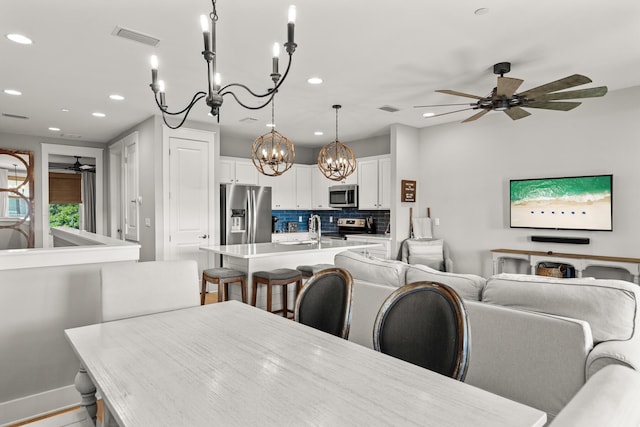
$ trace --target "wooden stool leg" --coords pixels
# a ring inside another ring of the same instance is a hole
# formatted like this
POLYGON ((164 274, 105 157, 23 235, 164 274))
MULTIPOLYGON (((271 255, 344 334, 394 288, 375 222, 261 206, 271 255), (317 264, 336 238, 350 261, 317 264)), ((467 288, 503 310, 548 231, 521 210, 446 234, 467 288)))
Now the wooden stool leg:
POLYGON ((272 286, 269 282, 267 285, 266 283, 267 289, 267 310, 268 312, 272 312, 272 286))
POLYGON ((251 305, 255 307, 256 306, 257 296, 257 282, 255 278, 252 281, 252 292, 251 305))
POLYGON ((288 316, 288 284, 284 284, 282 287, 282 296, 281 294, 282 302, 282 313, 283 317, 287 318, 288 316))
POLYGON ((202 278, 201 291, 201 305, 203 305, 205 304, 206 286, 207 281, 206 280, 204 274, 202 278))
POLYGON ((225 280, 221 279, 220 281, 218 297, 218 302, 227 301, 228 299, 228 284, 225 280))
POLYGON ((247 302, 247 287, 246 280, 243 278, 240 279, 242 298, 242 302, 246 304, 247 302))

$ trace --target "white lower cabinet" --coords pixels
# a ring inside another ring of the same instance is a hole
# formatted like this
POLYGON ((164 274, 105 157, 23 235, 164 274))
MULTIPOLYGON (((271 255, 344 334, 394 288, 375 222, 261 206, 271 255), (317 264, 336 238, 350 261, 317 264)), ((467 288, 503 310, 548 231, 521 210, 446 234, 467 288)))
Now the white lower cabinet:
POLYGON ((346 235, 347 241, 371 243, 375 243, 383 246, 379 246, 370 248, 350 249, 353 251, 364 255, 365 256, 371 256, 383 259, 391 259, 391 238, 374 235, 346 235))

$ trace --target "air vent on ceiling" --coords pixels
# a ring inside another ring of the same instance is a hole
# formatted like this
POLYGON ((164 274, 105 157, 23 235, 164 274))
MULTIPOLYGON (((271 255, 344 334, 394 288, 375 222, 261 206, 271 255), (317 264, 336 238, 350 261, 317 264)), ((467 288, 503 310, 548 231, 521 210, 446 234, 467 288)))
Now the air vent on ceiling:
POLYGON ((78 134, 65 133, 61 133, 60 136, 60 137, 72 139, 78 139, 82 138, 82 136, 78 134))
POLYGON ((379 109, 388 112, 395 112, 399 111, 399 109, 388 105, 384 105, 386 106, 379 107, 379 109))
POLYGON ((136 31, 116 26, 113 31, 112 35, 120 37, 141 43, 147 45, 151 46, 155 46, 159 43, 159 39, 136 31))
POLYGON ((2 116, 9 118, 22 119, 28 119, 28 117, 20 115, 18 115, 7 113, 2 113, 2 116))
POLYGON ((246 117, 244 118, 239 120, 240 122, 245 123, 252 123, 257 121, 257 119, 252 117, 246 117))

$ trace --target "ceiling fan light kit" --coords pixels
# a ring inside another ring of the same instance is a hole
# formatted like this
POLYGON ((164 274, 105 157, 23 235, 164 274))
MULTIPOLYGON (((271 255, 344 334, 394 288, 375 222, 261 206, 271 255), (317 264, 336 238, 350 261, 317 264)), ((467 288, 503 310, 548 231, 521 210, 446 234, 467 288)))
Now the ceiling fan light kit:
POLYGON ((565 91, 567 89, 592 82, 590 78, 579 74, 575 74, 516 94, 516 92, 524 80, 503 76, 511 71, 511 62, 500 62, 493 65, 493 73, 498 75, 497 84, 488 96, 483 97, 448 89, 436 90, 436 92, 457 96, 476 99, 476 102, 467 104, 446 104, 415 106, 417 108, 453 105, 468 105, 468 108, 432 115, 424 117, 435 117, 467 110, 482 110, 461 122, 464 123, 474 121, 480 118, 490 111, 502 111, 513 120, 521 119, 532 114, 522 108, 533 108, 560 111, 569 111, 579 106, 582 102, 561 100, 568 100, 604 96, 608 90, 606 86, 579 90, 565 91))
POLYGON ((216 7, 216 0, 212 0, 212 11, 209 16, 201 15, 200 20, 203 33, 204 47, 202 54, 207 66, 207 72, 208 88, 207 92, 200 91, 196 93, 186 107, 178 111, 170 112, 166 103, 166 95, 164 81, 158 79, 158 59, 154 54, 151 58, 152 80, 150 85, 157 105, 160 110, 165 124, 172 129, 177 129, 183 125, 194 105, 200 100, 204 98, 207 105, 210 109, 210 115, 219 119, 219 113, 225 96, 231 95, 239 105, 246 109, 257 110, 266 107, 271 101, 276 91, 284 82, 289 72, 293 54, 297 46, 294 40, 296 9, 293 5, 289 7, 287 30, 288 40, 284 45, 289 59, 283 76, 279 72, 279 46, 277 42, 273 52, 271 80, 275 83, 275 90, 270 90, 265 93, 256 93, 244 84, 236 83, 231 83, 221 87, 221 78, 217 70, 216 31, 216 25, 218 18, 216 7), (254 98, 262 100, 260 104, 253 106, 243 103, 233 89, 242 89, 254 98), (177 125, 172 125, 167 121, 166 115, 183 117, 177 125), (266 101, 262 102, 265 97, 266 101))

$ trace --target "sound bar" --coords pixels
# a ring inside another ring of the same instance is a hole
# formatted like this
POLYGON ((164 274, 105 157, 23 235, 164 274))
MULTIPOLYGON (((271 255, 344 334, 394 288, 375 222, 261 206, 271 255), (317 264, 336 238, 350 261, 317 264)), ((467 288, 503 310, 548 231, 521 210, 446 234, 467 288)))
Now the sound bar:
POLYGON ((576 237, 565 237, 543 236, 538 236, 532 235, 530 240, 535 242, 556 243, 579 244, 590 244, 590 238, 576 237))

